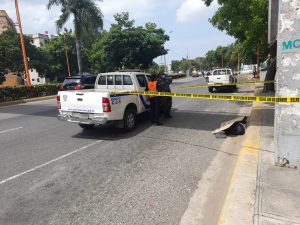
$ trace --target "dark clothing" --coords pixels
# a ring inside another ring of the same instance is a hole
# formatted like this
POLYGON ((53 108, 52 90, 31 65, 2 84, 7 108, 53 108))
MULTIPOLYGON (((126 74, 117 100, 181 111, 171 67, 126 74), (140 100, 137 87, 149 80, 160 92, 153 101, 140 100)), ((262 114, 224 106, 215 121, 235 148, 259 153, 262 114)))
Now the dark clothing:
POLYGON ((165 79, 160 78, 159 80, 158 78, 157 85, 157 91, 160 92, 171 92, 170 85, 169 87, 169 82, 165 79))
POLYGON ((253 73, 254 79, 257 73, 256 68, 256 67, 255 65, 253 69, 253 73))
POLYGON ((170 114, 172 106, 172 97, 162 97, 161 106, 162 104, 162 110, 164 114, 165 117, 168 117, 172 116, 170 114))
MULTIPOLYGON (((161 97, 157 96, 149 96, 150 105, 151 115, 151 122, 153 123, 160 124, 160 103, 161 97)), ((150 90, 149 90, 149 86, 152 86, 150 84, 155 81, 150 81, 149 83, 148 81, 148 85, 145 90, 146 91, 152 91, 150 90)), ((157 89, 157 82, 156 84, 156 91, 157 89)))
POLYGON ((156 97, 157 98, 151 98, 150 100, 151 116, 151 122, 154 123, 160 123, 159 118, 160 120, 160 98, 156 97))
MULTIPOLYGON (((170 113, 172 106, 172 97, 161 97, 161 108, 163 113, 165 117, 170 117, 170 113)), ((170 85, 168 81, 166 79, 160 78, 157 83, 157 91, 162 92, 171 92, 170 85)))

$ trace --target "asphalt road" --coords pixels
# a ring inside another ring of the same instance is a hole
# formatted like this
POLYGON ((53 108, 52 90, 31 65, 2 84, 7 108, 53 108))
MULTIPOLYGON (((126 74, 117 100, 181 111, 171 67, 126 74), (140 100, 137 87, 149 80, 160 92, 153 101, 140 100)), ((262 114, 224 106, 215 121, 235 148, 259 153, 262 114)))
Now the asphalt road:
MULTIPOLYGON (((202 180, 203 174, 208 171, 215 156, 221 151, 226 139, 216 139, 210 132, 219 127, 222 122, 232 119, 240 115, 249 115, 252 104, 236 102, 183 99, 173 99, 173 119, 162 119, 164 126, 151 126, 146 114, 139 117, 137 129, 129 134, 110 126, 99 127, 91 131, 84 131, 77 125, 56 120, 57 113, 56 100, 49 100, 0 108, 0 225, 54 224, 58 225, 79 224, 93 224, 109 225, 124 224, 133 225, 163 224, 170 225, 179 224, 199 186, 202 180)), ((206 82, 202 78, 190 78, 174 81, 172 88, 184 85, 194 85, 206 82)), ((252 94, 252 86, 241 86, 235 94, 252 94)), ((177 89, 181 92, 209 93, 205 87, 195 89, 177 89)), ((210 207, 219 208, 222 200, 210 201, 210 207)), ((226 176, 230 177, 230 171, 226 171, 226 176)), ((232 142, 233 148, 237 144, 232 142)))

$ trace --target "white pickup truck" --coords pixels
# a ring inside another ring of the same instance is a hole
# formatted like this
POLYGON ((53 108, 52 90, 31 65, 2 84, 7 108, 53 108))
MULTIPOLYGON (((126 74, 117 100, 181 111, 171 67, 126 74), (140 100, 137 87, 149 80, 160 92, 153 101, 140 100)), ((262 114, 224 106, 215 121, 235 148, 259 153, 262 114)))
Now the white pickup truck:
POLYGON ((64 91, 58 91, 57 100, 59 112, 58 119, 70 122, 78 123, 81 128, 85 129, 89 129, 97 125, 102 125, 108 123, 114 122, 117 126, 129 131, 134 129, 136 124, 136 115, 146 111, 151 107, 147 96, 137 95, 122 94, 122 92, 131 91, 144 91, 147 85, 150 75, 143 72, 112 72, 110 73, 102 73, 97 76, 95 85, 95 89, 64 91), (112 94, 115 92, 121 92, 117 94, 112 94))
POLYGON ((229 89, 233 91, 236 89, 237 78, 236 78, 235 74, 233 74, 232 70, 228 68, 224 68, 220 69, 217 69, 213 70, 211 75, 209 77, 208 83, 209 87, 208 88, 209 92, 212 92, 214 88, 217 89, 225 88, 229 89))

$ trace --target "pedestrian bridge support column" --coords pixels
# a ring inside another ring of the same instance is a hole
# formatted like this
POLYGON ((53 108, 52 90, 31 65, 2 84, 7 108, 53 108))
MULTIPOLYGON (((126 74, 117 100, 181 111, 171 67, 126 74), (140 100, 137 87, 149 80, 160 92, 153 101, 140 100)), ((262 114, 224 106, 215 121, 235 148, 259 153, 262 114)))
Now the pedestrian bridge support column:
MULTIPOLYGON (((277 83, 276 88, 276 96, 300 96, 300 0, 279 0, 278 34, 277 45, 277 70, 276 79, 277 83)), ((287 164, 292 167, 296 166, 300 167, 300 103, 292 103, 290 104, 277 104, 275 107, 275 144, 276 160, 279 165, 283 165, 287 164)))

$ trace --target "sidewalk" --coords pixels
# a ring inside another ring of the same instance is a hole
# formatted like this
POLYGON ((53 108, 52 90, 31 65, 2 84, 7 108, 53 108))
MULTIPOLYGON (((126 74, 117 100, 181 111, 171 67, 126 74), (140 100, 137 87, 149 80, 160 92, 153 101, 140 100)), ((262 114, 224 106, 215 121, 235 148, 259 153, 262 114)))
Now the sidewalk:
MULTIPOLYGON (((218 225, 296 225, 300 225, 300 168, 296 169, 275 166, 274 137, 274 105, 262 103, 254 103, 249 124, 246 133, 245 141, 239 155, 231 180, 232 180, 223 207, 219 220, 218 225)), ((263 88, 262 84, 256 86, 255 95, 265 95, 261 93, 263 88)))
MULTIPOLYGON (((262 123, 260 135, 261 136, 259 160, 258 165, 257 182, 255 206, 254 225, 293 225, 300 224, 300 168, 296 169, 279 167, 275 165, 274 138, 274 105, 262 104, 262 123)), ((260 94, 262 88, 258 88, 258 94, 260 94)))

